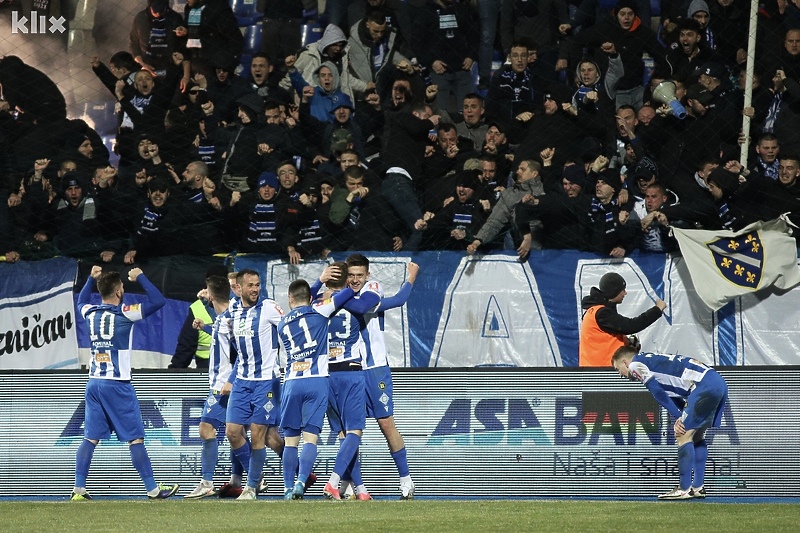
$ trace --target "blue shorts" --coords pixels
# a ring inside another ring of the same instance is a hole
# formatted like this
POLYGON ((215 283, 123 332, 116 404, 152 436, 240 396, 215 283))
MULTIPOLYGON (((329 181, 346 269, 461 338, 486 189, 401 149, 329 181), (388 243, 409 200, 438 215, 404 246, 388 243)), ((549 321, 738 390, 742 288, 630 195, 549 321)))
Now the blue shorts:
POLYGON ((117 380, 89 378, 85 392, 85 426, 84 435, 86 439, 95 440, 109 439, 111 431, 115 432, 119 441, 128 442, 139 439, 144 439, 145 434, 139 402, 132 383, 117 380))
POLYGON ((393 386, 390 366, 381 366, 364 371, 366 402, 366 415, 371 418, 378 419, 386 418, 393 415, 393 386))
POLYGON ((284 384, 283 396, 281 406, 281 427, 284 431, 295 430, 291 434, 301 430, 313 433, 317 433, 322 426, 328 402, 328 377, 315 377, 287 380, 284 384))
POLYGON ((230 397, 229 394, 214 394, 214 391, 209 391, 209 394, 206 400, 201 418, 201 421, 213 425, 211 426, 217 427, 219 423, 226 423, 226 414, 228 402, 230 397))
POLYGON ((280 379, 275 378, 268 380, 250 380, 236 379, 233 385, 228 402, 226 414, 226 422, 242 425, 253 424, 268 426, 277 426, 280 420, 279 416, 281 408, 280 379))
POLYGON ((341 431, 364 430, 366 421, 366 400, 363 371, 342 371, 338 372, 331 372, 329 376, 329 400, 328 417, 332 430, 336 433, 341 431))
POLYGON ((720 427, 722 415, 728 394, 727 384, 722 376, 712 369, 705 374, 702 380, 698 382, 688 397, 686 406, 682 418, 685 429, 704 430, 710 427, 720 427))

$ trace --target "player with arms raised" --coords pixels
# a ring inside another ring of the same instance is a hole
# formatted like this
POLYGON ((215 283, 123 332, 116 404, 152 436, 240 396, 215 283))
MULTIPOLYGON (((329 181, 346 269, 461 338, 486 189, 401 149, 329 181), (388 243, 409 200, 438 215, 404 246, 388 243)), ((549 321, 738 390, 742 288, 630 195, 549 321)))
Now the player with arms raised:
POLYGON ((139 403, 131 379, 131 355, 134 324, 158 311, 167 301, 158 290, 143 274, 140 268, 132 268, 127 277, 132 282, 138 282, 145 291, 148 301, 141 304, 123 305, 124 287, 118 272, 103 272, 100 266, 94 266, 78 298, 78 309, 88 326, 91 348, 91 359, 88 381, 85 392, 85 422, 84 439, 79 446, 76 457, 75 485, 71 497, 73 501, 92 500, 85 487, 94 450, 101 439, 109 439, 112 429, 120 442, 128 442, 132 462, 140 476, 150 499, 164 499, 176 494, 179 484, 156 484, 150 460, 144 445, 145 432, 139 403), (92 305, 89 299, 96 284, 101 297, 101 305, 92 305))
MULTIPOLYGON (((401 499, 413 499, 415 487, 409 471, 404 440, 397 428, 393 417, 392 376, 388 361, 383 329, 384 319, 384 310, 394 306, 382 303, 383 289, 378 281, 370 279, 369 260, 361 254, 351 254, 346 260, 348 268, 348 285, 357 295, 347 307, 352 312, 356 313, 359 320, 361 335, 364 342, 363 367, 367 400, 367 416, 375 418, 386 440, 400 477, 401 499)), ((401 289, 407 299, 418 270, 417 264, 408 263, 409 280, 401 289)))

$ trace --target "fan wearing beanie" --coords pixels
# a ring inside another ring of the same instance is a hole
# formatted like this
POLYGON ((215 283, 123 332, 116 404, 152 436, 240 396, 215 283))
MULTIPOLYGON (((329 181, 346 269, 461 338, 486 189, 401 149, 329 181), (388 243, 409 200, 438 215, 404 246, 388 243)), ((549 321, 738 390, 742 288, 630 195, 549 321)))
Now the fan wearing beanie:
POLYGON ((634 337, 630 338, 627 336, 636 334, 652 324, 662 316, 666 304, 662 299, 657 299, 654 306, 638 316, 631 318, 620 315, 616 306, 622 302, 627 293, 625 280, 619 273, 610 272, 603 275, 597 287, 592 287, 589 294, 583 298, 581 303, 584 313, 581 325, 579 351, 579 367, 608 367, 611 363, 611 357, 617 349, 623 346, 631 346, 638 349, 638 340, 634 337))

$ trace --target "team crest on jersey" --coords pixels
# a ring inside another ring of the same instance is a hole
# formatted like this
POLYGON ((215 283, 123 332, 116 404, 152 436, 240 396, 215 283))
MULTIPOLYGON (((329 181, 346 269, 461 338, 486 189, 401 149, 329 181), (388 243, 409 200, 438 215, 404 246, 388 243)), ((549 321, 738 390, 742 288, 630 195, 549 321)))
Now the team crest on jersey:
POLYGON ((269 413, 273 410, 275 406, 273 402, 272 401, 268 401, 264 406, 265 411, 268 413, 269 413))
POLYGON ((138 311, 140 306, 140 304, 132 304, 130 305, 125 305, 122 307, 122 311, 125 312, 134 311, 138 311))
POLYGON ((716 268, 725 279, 742 288, 757 289, 761 280, 764 261, 764 253, 763 244, 758 231, 731 238, 721 238, 705 244, 712 253, 716 268))
POLYGON ((378 385, 379 389, 384 390, 386 387, 385 382, 381 381, 378 385))

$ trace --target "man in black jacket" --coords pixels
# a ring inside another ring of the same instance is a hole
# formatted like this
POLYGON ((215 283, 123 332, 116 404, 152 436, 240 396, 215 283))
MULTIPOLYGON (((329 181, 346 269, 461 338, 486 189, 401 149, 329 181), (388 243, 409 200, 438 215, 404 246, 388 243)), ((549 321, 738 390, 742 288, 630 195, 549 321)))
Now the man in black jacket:
POLYGON ((365 170, 359 166, 350 166, 344 172, 344 187, 335 187, 331 196, 328 217, 329 227, 335 238, 335 250, 356 250, 399 251, 402 247, 403 242, 401 235, 404 229, 403 223, 398 219, 378 188, 365 186, 365 170))
POLYGON ((476 18, 472 10, 468 5, 452 0, 429 0, 424 8, 417 8, 415 15, 415 23, 412 29, 412 47, 421 65, 430 69, 432 82, 437 85, 439 90, 436 102, 437 107, 454 114, 458 111, 450 103, 450 91, 455 95, 456 105, 460 104, 468 94, 474 92, 475 88, 471 76, 471 68, 477 57, 478 43, 480 34, 476 18))
POLYGON ((144 69, 155 75, 163 74, 170 67, 172 52, 181 51, 181 44, 175 33, 175 29, 183 25, 183 18, 169 6, 169 0, 148 0, 148 7, 138 13, 134 19, 130 34, 130 50, 137 63, 144 69))
POLYGON ((638 339, 626 337, 641 331, 652 324, 662 316, 666 303, 657 297, 655 305, 635 318, 624 317, 618 313, 617 308, 627 294, 625 279, 617 272, 609 272, 602 277, 598 287, 591 287, 590 294, 582 299, 581 306, 584 311, 581 326, 579 352, 579 367, 608 367, 611 362, 611 357, 616 349, 622 346, 638 345, 638 339))
POLYGON ((187 0, 184 12, 184 19, 187 24, 176 29, 176 35, 180 38, 186 37, 186 47, 192 60, 200 57, 207 58, 212 54, 218 51, 222 51, 229 56, 236 57, 236 64, 241 56, 245 38, 239 29, 237 21, 231 8, 225 0, 187 0))
POLYGON ((414 190, 414 181, 420 178, 422 171, 422 162, 428 137, 428 132, 438 124, 440 117, 432 114, 431 107, 423 103, 419 103, 406 110, 402 110, 387 118, 387 132, 382 153, 383 163, 388 167, 382 185, 382 191, 388 202, 403 221, 411 235, 406 242, 404 249, 413 251, 418 248, 422 233, 415 228, 416 221, 422 219, 422 212, 414 190))

